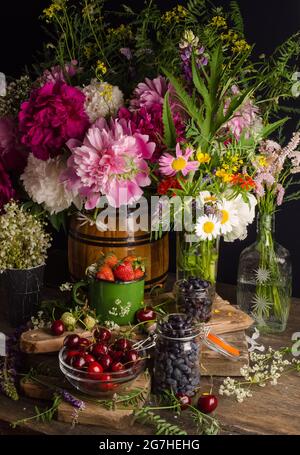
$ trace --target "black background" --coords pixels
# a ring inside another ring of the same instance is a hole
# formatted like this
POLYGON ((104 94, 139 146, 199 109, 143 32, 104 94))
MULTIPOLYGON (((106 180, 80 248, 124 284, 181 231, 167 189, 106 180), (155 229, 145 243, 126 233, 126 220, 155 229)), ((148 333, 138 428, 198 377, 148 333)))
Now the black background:
MULTIPOLYGON (((25 0, 21 1, 2 1, 0 17, 0 71, 13 76, 19 75, 24 67, 33 63, 45 37, 41 24, 38 18, 44 8, 50 4, 48 0, 25 0)), ((283 41, 299 29, 300 17, 300 0, 239 0, 245 23, 246 39, 251 43, 256 43, 255 51, 256 55, 263 53, 269 54, 283 41)), ((294 295, 300 296, 300 232, 299 228, 300 218, 300 201, 291 203, 280 211, 276 218, 276 240, 291 251, 293 263, 294 295)), ((250 227, 248 238, 244 241, 221 245, 221 250, 218 281, 235 284, 240 251, 255 240, 255 223, 250 227)), ((142 1, 134 0, 108 1, 111 10, 122 2, 134 7, 142 6, 142 1)), ((163 9, 168 9, 179 3, 186 3, 168 0, 160 2, 163 9)), ((174 248, 171 246, 171 269, 174 269, 174 248)), ((229 0, 219 0, 214 3, 225 6, 229 4, 229 0)), ((292 121, 288 131, 292 131, 294 125, 292 121)))

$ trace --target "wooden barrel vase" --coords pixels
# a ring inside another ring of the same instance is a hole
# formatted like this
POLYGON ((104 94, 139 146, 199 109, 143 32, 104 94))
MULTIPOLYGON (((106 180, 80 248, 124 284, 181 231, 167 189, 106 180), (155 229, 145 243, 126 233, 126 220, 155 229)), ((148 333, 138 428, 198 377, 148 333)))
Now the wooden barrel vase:
POLYGON ((169 237, 167 232, 158 240, 151 238, 151 233, 140 230, 136 232, 118 231, 99 231, 96 226, 88 223, 82 225, 82 221, 73 216, 70 221, 68 240, 68 259, 70 276, 73 281, 77 281, 85 277, 85 271, 88 266, 96 261, 102 252, 105 254, 112 251, 120 258, 133 254, 141 257, 145 260, 146 270, 146 275, 145 288, 148 292, 154 286, 160 284, 164 284, 167 278, 169 263, 169 237))

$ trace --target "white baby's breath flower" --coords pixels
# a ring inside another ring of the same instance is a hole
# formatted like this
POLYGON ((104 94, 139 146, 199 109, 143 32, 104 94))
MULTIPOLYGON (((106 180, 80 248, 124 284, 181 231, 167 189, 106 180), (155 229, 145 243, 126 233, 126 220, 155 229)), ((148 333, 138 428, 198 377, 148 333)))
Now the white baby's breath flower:
POLYGON ((73 284, 68 282, 64 282, 66 283, 62 283, 59 288, 62 292, 72 291, 73 287, 73 284))
POLYGON ((93 79, 90 84, 86 86, 83 90, 86 97, 85 106, 85 110, 90 120, 93 124, 98 118, 112 116, 116 115, 120 107, 122 107, 124 103, 123 94, 117 86, 113 86, 105 82, 100 82, 96 79, 93 79))

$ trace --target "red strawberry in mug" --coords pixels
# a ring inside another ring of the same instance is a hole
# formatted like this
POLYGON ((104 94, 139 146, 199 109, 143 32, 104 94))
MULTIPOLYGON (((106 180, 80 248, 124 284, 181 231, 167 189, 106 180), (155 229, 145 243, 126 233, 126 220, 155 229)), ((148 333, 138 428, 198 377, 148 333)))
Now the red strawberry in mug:
POLYGON ((125 261, 120 263, 113 269, 114 276, 116 280, 124 281, 132 281, 135 279, 133 267, 131 262, 125 261))

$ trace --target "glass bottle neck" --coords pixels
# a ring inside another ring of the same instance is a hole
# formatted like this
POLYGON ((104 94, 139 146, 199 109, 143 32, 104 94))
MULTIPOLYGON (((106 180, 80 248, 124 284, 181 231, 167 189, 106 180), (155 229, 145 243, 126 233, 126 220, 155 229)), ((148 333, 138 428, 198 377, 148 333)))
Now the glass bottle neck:
POLYGON ((264 214, 258 213, 257 220, 257 235, 259 240, 262 240, 267 241, 267 239, 271 236, 272 238, 275 231, 275 218, 274 214, 264 214))

